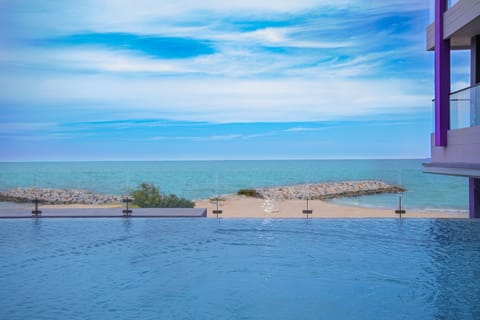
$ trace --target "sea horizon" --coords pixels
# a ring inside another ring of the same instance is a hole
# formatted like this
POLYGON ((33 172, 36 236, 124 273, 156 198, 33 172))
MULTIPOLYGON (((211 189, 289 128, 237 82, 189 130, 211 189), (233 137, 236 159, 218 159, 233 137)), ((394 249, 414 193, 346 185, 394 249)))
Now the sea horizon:
POLYGON ((134 159, 91 159, 69 160, 56 159, 52 160, 38 160, 34 159, 30 160, 0 160, 0 163, 32 163, 55 162, 185 162, 192 161, 190 162, 201 161, 321 161, 325 160, 329 161, 356 160, 424 160, 426 161, 432 158, 412 157, 368 157, 362 158, 358 157, 348 158, 339 158, 333 157, 335 158, 256 158, 247 158, 243 159, 239 158, 225 159, 216 158, 194 159, 195 158, 189 159, 134 159))

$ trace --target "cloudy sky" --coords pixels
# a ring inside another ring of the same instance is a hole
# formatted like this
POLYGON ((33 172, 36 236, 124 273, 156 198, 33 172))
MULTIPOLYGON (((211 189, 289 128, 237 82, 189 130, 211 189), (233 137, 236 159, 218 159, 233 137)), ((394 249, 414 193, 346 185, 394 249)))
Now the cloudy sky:
MULTIPOLYGON (((0 136, 2 147, 0 160, 108 160, 223 159, 422 158, 429 156, 429 134, 432 128, 433 54, 425 51, 425 29, 429 22, 429 1, 421 0, 280 0, 204 1, 182 0, 83 0, 1 0, 0 8, 0 136)), ((468 65, 464 54, 455 58, 453 87, 468 86, 468 65)))

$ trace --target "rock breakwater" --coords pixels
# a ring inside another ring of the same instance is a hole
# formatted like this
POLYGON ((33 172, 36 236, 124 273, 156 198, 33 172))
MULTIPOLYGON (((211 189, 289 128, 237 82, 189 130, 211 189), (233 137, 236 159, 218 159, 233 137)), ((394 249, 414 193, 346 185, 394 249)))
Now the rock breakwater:
MULTIPOLYGON (((303 200, 307 199, 316 200, 324 200, 342 197, 347 197, 386 193, 396 193, 405 191, 404 189, 397 186, 387 184, 381 181, 373 180, 363 180, 361 181, 348 181, 295 185, 253 189, 256 197, 265 199, 286 200, 303 200)), ((123 196, 99 194, 85 190, 77 189, 26 188, 15 188, 4 191, 0 191, 0 201, 23 202, 31 202, 35 199, 38 199, 40 203, 55 205, 77 204, 96 205, 121 203, 123 196)))
POLYGON ((334 182, 310 184, 287 186, 263 188, 259 188, 255 189, 258 197, 266 199, 287 200, 293 200, 298 199, 302 200, 306 199, 319 200, 324 200, 342 197, 347 197, 387 193, 396 193, 406 191, 405 189, 397 186, 387 184, 381 181, 373 180, 363 180, 361 181, 350 181, 334 182))
POLYGON ((122 196, 113 195, 97 194, 86 190, 74 189, 61 189, 39 188, 15 188, 0 192, 0 201, 23 202, 31 202, 36 198, 40 203, 57 205, 74 204, 80 204, 95 205, 119 203, 122 199, 122 196))

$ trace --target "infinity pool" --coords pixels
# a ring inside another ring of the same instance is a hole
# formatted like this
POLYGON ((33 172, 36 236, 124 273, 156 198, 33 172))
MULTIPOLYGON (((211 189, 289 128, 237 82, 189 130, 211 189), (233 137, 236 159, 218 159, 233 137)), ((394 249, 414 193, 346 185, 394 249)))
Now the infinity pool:
POLYGON ((45 219, 41 220, 0 220, 0 319, 480 319, 480 221, 456 220, 320 220, 151 219, 45 219))

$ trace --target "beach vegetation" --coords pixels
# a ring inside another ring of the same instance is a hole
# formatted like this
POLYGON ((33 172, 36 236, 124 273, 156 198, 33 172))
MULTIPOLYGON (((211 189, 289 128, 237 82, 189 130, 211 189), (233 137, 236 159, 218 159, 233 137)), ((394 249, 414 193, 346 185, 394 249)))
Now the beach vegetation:
POLYGON ((262 196, 254 189, 240 189, 237 193, 237 195, 241 195, 249 197, 254 197, 258 198, 262 196))
POLYGON ((161 192, 154 184, 148 183, 141 183, 138 189, 130 193, 133 198, 133 205, 136 205, 141 208, 194 208, 194 202, 184 198, 177 196, 173 194, 168 195, 161 192))

